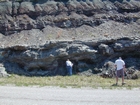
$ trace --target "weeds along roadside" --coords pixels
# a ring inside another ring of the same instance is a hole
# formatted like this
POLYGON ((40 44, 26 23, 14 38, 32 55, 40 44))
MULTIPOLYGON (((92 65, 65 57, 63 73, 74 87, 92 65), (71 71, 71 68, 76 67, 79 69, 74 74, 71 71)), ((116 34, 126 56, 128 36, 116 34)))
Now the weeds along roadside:
POLYGON ((44 77, 33 77, 21 76, 13 74, 9 77, 5 78, 0 78, 0 85, 6 85, 23 86, 36 86, 40 87, 49 86, 56 86, 64 88, 70 87, 75 88, 87 87, 94 88, 98 88, 100 87, 104 89, 124 88, 129 89, 135 88, 139 88, 140 86, 140 79, 134 80, 129 79, 125 79, 126 84, 123 86, 121 86, 121 79, 118 84, 118 86, 112 86, 115 82, 115 78, 103 78, 97 75, 87 76, 81 76, 77 75, 69 76, 60 76, 44 77))

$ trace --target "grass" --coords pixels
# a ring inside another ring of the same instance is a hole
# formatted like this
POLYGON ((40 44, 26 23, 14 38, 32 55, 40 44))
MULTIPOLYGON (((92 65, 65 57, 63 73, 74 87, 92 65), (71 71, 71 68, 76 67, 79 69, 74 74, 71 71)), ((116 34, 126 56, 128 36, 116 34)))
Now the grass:
POLYGON ((23 86, 37 86, 41 87, 48 86, 57 86, 65 88, 69 87, 76 88, 86 87, 97 88, 101 87, 101 88, 105 89, 109 89, 124 88, 129 89, 136 88, 140 88, 140 79, 134 80, 129 80, 125 79, 126 84, 123 86, 121 86, 121 79, 119 79, 119 85, 117 86, 112 86, 115 82, 115 78, 103 78, 99 76, 95 75, 91 76, 80 76, 76 75, 70 76, 62 76, 46 77, 29 77, 16 75, 14 74, 9 77, 5 78, 0 78, 0 85, 6 85, 23 86))

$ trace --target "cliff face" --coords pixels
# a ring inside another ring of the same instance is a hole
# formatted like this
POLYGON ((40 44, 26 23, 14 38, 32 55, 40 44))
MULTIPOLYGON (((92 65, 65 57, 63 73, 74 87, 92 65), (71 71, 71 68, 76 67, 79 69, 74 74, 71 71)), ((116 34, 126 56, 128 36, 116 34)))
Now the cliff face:
POLYGON ((33 75, 39 75, 43 76, 52 75, 66 75, 66 71, 65 62, 68 57, 74 64, 73 73, 82 72, 90 69, 94 73, 98 73, 105 69, 103 66, 109 61, 114 62, 120 55, 125 60, 127 69, 129 71, 133 71, 140 70, 140 16, 140 0, 77 0, 61 1, 57 0, 51 1, 45 0, 41 0, 34 2, 25 1, 23 2, 16 2, 16 0, 11 1, 0 2, 0 60, 8 72, 13 73, 32 76, 33 75))

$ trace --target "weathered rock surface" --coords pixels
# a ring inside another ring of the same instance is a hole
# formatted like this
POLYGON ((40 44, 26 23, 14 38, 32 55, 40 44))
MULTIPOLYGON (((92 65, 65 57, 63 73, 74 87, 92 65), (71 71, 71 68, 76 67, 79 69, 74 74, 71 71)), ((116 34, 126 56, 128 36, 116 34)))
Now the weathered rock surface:
POLYGON ((7 72, 12 73, 23 75, 34 76, 32 75, 41 76, 66 75, 66 71, 65 62, 68 57, 74 63, 73 72, 75 74, 83 72, 92 70, 93 74, 99 73, 108 74, 109 77, 113 77, 112 73, 114 68, 111 66, 106 67, 105 65, 113 65, 113 62, 121 55, 126 63, 126 68, 128 72, 132 70, 128 69, 133 67, 133 71, 140 70, 140 1, 136 0, 79 0, 60 1, 54 0, 41 0, 34 2, 16 2, 16 0, 10 1, 0 2, 0 60, 6 69, 7 72))
POLYGON ((134 72, 132 76, 132 79, 136 79, 140 78, 140 70, 139 72, 138 70, 134 72))
POLYGON ((5 67, 3 67, 3 64, 0 64, 0 79, 2 77, 6 77, 11 76, 5 71, 5 67))

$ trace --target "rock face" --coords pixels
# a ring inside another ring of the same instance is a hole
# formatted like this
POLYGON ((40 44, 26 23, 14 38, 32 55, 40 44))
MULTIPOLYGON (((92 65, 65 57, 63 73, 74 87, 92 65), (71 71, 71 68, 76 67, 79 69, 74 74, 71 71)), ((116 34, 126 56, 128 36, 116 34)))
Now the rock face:
POLYGON ((89 71, 94 74, 104 72, 105 74, 109 73, 108 77, 113 77, 113 75, 109 75, 114 71, 112 66, 107 67, 107 65, 113 65, 113 63, 120 55, 126 63, 126 67, 128 72, 132 70, 128 69, 133 67, 133 71, 140 70, 140 1, 136 0, 76 0, 61 0, 61 2, 58 0, 33 0, 31 3, 30 0, 26 0, 18 2, 15 0, 10 1, 6 1, 0 2, 0 63, 2 63, 6 69, 6 71, 10 73, 14 73, 22 75, 35 76, 47 76, 62 75, 66 75, 66 67, 65 62, 68 57, 74 64, 73 71, 74 74, 84 72, 86 75, 85 71, 89 71))
POLYGON ((2 77, 6 77, 11 76, 5 71, 5 67, 3 67, 3 64, 0 64, 0 79, 2 77))

